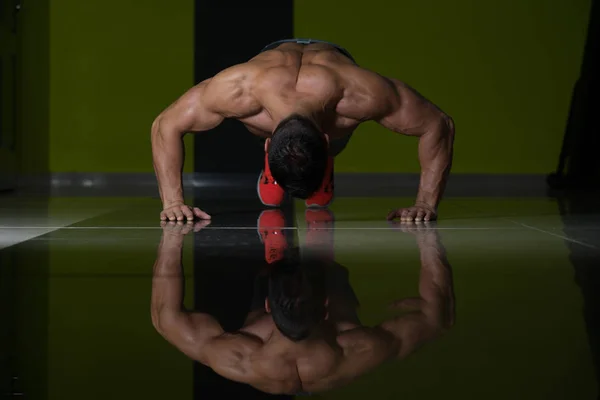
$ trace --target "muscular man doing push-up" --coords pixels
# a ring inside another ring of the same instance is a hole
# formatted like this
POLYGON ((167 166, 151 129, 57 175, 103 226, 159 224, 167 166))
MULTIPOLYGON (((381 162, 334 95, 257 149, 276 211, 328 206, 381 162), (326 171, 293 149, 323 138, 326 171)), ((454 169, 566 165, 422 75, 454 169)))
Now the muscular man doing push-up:
POLYGON ((293 197, 304 199, 308 207, 325 207, 333 200, 334 157, 343 150, 357 126, 362 122, 372 120, 395 132, 419 138, 419 159, 421 166, 421 178, 415 205, 395 210, 388 215, 389 219, 400 218, 406 221, 434 220, 452 163, 454 126, 451 118, 401 81, 385 77, 360 67, 346 50, 330 43, 314 40, 292 39, 273 43, 248 62, 231 67, 193 87, 158 116, 152 125, 152 140, 153 158, 163 205, 161 220, 191 220, 195 217, 206 219, 211 218, 205 211, 184 205, 181 171, 184 155, 182 138, 185 133, 207 131, 217 126, 226 118, 238 119, 254 134, 264 139, 265 165, 257 184, 258 195, 265 205, 278 207, 287 191, 293 197))

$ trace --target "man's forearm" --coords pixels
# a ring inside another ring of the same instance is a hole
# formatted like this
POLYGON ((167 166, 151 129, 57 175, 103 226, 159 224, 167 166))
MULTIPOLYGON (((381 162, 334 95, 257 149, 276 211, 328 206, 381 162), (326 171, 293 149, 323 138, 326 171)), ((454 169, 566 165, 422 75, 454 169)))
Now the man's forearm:
POLYGON ((172 130, 157 120, 153 125, 151 137, 152 142, 153 162, 158 182, 160 196, 164 208, 183 202, 183 197, 182 172, 185 155, 183 142, 181 133, 172 130))
POLYGON ((454 126, 453 121, 449 118, 443 118, 435 127, 419 138, 419 161, 421 165, 421 174, 419 188, 416 201, 417 204, 421 203, 436 209, 443 195, 452 164, 454 133, 454 126))

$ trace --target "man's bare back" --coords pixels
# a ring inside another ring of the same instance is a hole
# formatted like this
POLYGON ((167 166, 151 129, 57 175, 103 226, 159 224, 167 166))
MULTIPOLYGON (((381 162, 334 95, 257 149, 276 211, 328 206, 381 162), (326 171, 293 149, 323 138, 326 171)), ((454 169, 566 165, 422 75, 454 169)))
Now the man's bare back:
POLYGON ((297 110, 299 102, 317 120, 320 127, 332 140, 348 135, 363 121, 373 119, 384 114, 389 105, 384 100, 392 100, 394 88, 391 82, 376 74, 359 67, 333 47, 326 44, 316 44, 304 45, 292 43, 285 43, 273 50, 259 54, 248 62, 226 70, 214 77, 207 85, 206 89, 209 93, 214 85, 220 85, 227 81, 236 82, 240 86, 232 85, 232 92, 240 90, 245 107, 234 107, 236 113, 242 113, 246 115, 230 114, 245 124, 251 132, 264 137, 270 137, 278 122, 297 110))
POLYGON ((382 76, 359 66, 331 45, 323 43, 308 44, 284 43, 273 49, 261 53, 245 63, 233 66, 202 82, 191 89, 169 107, 155 120, 152 130, 154 162, 164 209, 160 219, 176 220, 211 217, 198 209, 191 209, 184 205, 181 178, 182 159, 181 136, 186 133, 207 131, 217 126, 226 118, 238 119, 255 135, 270 139, 277 125, 291 115, 300 114, 311 121, 332 141, 350 135, 361 122, 374 121, 395 132, 420 138, 419 157, 423 172, 415 206, 397 210, 387 217, 415 220, 435 219, 437 207, 442 195, 452 159, 453 123, 442 111, 411 88, 400 81, 382 76))
POLYGON ((275 324, 266 300, 264 310, 258 309, 249 314, 243 327, 236 332, 225 332, 217 320, 206 313, 187 312, 181 308, 182 301, 183 275, 181 267, 183 236, 192 229, 190 225, 166 224, 154 269, 152 300, 152 321, 158 332, 187 356, 210 367, 217 373, 231 380, 249 384, 264 392, 279 394, 295 394, 301 392, 320 392, 347 384, 388 360, 401 359, 409 355, 423 344, 437 337, 454 324, 454 301, 450 268, 436 230, 420 228, 402 227, 405 231, 416 234, 422 262, 418 297, 395 301, 393 306, 405 312, 374 327, 364 326, 347 311, 354 306, 347 296, 332 296, 328 307, 330 315, 305 340, 293 341, 284 336, 275 324))
MULTIPOLYGON (((333 139, 345 136, 352 132, 361 122, 381 119, 400 99, 401 93, 413 91, 401 83, 361 68, 330 45, 320 43, 307 45, 285 43, 275 49, 261 53, 247 62, 227 69, 194 87, 181 99, 183 104, 174 104, 170 110, 185 108, 190 119, 187 123, 189 131, 205 131, 208 124, 215 125, 224 118, 234 118, 242 121, 253 134, 269 138, 279 122, 297 110, 299 104, 317 120, 319 127, 333 139), (211 100, 208 112, 201 107, 211 100)), ((440 110, 420 97, 410 93, 411 100, 420 104, 419 118, 408 122, 401 128, 408 134, 411 130, 412 121, 416 126, 423 119, 433 119, 441 114, 440 110)), ((410 97, 405 93, 402 97, 410 97)))

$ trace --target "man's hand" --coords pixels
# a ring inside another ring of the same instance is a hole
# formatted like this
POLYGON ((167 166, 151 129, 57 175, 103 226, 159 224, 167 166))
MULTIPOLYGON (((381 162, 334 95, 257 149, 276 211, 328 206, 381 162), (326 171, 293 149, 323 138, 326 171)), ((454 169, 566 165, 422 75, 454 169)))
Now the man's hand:
POLYGON ((163 221, 182 221, 186 220, 188 221, 192 221, 196 218, 204 220, 210 220, 211 216, 197 207, 191 207, 186 205, 182 203, 176 203, 178 204, 170 205, 163 210, 160 214, 160 219, 163 221))
POLYGON ((437 215, 436 210, 432 207, 426 204, 422 203, 416 203, 415 206, 407 208, 402 208, 395 210, 391 211, 387 216, 387 220, 393 220, 399 218, 403 222, 411 222, 432 221, 437 219, 437 215))

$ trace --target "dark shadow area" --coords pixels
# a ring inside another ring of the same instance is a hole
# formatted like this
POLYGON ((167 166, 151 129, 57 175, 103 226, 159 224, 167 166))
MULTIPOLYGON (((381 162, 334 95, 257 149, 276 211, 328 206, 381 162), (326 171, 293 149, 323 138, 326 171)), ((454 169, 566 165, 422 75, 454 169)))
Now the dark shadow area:
POLYGON ((17 56, 17 9, 13 1, 0 1, 0 191, 12 190, 16 187, 17 179, 17 151, 16 153, 18 109, 17 105, 18 87, 17 56))
POLYGON ((569 258, 574 270, 574 278, 581 291, 583 302, 583 315, 590 349, 595 369, 595 374, 598 387, 598 398, 600 399, 600 274, 600 267, 598 260, 600 253, 600 236, 597 229, 586 229, 585 222, 589 222, 589 227, 596 226, 600 219, 598 215, 600 208, 600 203, 597 198, 591 198, 587 196, 570 196, 557 198, 564 225, 564 233, 567 237, 572 238, 595 247, 594 249, 569 241, 564 242, 570 252, 569 258), (588 220, 582 223, 581 216, 590 215, 588 220), (573 216, 579 216, 579 221, 575 220, 573 216))
POLYGON ((600 105, 600 76, 598 72, 600 68, 600 2, 593 0, 591 9, 586 42, 580 75, 573 90, 570 109, 559 160, 557 171, 548 177, 548 185, 553 189, 587 189, 596 190, 600 189, 600 158, 597 153, 600 148, 600 121, 597 116, 600 105))
POLYGON ((34 251, 25 243, 13 246, 0 250, 0 394, 9 398, 25 398, 46 399, 48 395, 48 302, 49 250, 47 244, 37 243, 34 251))

